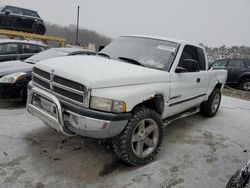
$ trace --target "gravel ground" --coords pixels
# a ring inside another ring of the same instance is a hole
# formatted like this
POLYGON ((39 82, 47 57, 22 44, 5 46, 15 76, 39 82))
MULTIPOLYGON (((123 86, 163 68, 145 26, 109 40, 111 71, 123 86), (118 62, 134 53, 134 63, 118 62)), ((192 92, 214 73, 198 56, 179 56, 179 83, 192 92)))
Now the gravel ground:
POLYGON ((224 90, 223 91, 223 95, 232 97, 241 99, 250 101, 250 91, 244 91, 232 88, 233 87, 225 86, 224 90))

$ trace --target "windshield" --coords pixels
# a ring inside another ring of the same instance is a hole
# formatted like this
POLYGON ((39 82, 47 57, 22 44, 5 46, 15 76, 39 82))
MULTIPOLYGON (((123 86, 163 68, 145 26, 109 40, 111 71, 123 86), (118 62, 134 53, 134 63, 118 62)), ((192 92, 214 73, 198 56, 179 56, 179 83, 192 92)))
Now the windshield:
POLYGON ((37 54, 36 54, 25 60, 25 62, 32 63, 36 63, 43 60, 51 58, 59 57, 63 56, 67 56, 69 53, 65 51, 61 51, 60 49, 49 49, 47 50, 46 50, 37 54))
POLYGON ((172 42, 167 41, 148 38, 136 37, 120 37, 103 49, 100 53, 111 59, 115 59, 121 61, 133 63, 132 61, 137 62, 138 66, 140 64, 143 66, 156 69, 165 70, 169 70, 178 50, 179 44, 172 42), (124 61, 129 60, 131 61, 124 61))

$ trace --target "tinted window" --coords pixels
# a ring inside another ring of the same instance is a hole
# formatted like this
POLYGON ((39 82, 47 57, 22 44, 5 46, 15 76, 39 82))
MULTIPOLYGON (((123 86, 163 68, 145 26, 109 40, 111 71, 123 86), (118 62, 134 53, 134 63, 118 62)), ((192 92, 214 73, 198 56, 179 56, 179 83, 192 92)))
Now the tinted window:
POLYGON ((6 11, 7 11, 14 14, 18 14, 22 15, 23 13, 22 9, 16 7, 12 7, 8 6, 3 10, 6 11))
POLYGON ((228 64, 228 68, 239 68, 243 67, 243 63, 242 60, 230 60, 228 64))
POLYGON ((38 16, 37 12, 29 10, 23 9, 23 11, 24 15, 34 17, 39 17, 39 14, 38 16))
POLYGON ((245 61, 246 61, 248 68, 250 68, 250 59, 246 59, 245 61))
POLYGON ((23 53, 37 53, 43 50, 40 46, 36 45, 28 44, 22 44, 22 49, 23 53))
POLYGON ((213 64, 214 69, 215 68, 226 68, 226 67, 228 60, 220 60, 216 62, 213 64))
POLYGON ((0 47, 0 55, 16 54, 18 53, 18 44, 10 43, 8 44, 1 44, 0 47))
POLYGON ((197 48, 193 46, 187 45, 186 45, 183 50, 178 66, 183 68, 187 68, 185 69, 189 70, 189 72, 194 72, 189 66, 187 63, 186 65, 184 61, 187 59, 189 59, 194 60, 198 62, 199 60, 197 53, 197 48))
POLYGON ((200 70, 206 70, 206 61, 205 57, 204 50, 200 48, 197 48, 198 61, 200 66, 200 70))

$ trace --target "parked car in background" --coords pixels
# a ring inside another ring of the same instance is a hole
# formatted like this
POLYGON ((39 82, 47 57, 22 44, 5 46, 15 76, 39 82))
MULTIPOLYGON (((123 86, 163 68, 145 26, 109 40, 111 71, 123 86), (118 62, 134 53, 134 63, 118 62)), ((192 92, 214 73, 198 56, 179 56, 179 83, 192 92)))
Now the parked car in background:
POLYGON ((41 35, 45 34, 46 30, 43 20, 42 20, 37 12, 32 10, 17 7, 13 6, 6 5, 1 7, 0 8, 0 20, 1 20, 0 24, 0 28, 3 29, 8 29, 12 30, 28 32, 32 33, 41 34, 41 35))
POLYGON ((45 50, 49 48, 48 46, 43 44, 44 43, 33 41, 14 40, 10 39, 0 39, 0 65, 2 61, 19 60, 23 60, 35 54, 45 50))
MULTIPOLYGON (((0 99, 17 100, 26 100, 27 92, 27 85, 28 83, 31 79, 31 75, 32 69, 34 64, 38 62, 46 59, 64 56, 81 55, 95 55, 96 53, 91 51, 87 51, 82 49, 76 48, 52 48, 45 51, 39 53, 23 61, 18 60, 16 61, 12 61, 4 62, 0 64, 0 99)), ((72 61, 72 66, 74 66, 72 61)))
POLYGON ((250 58, 235 58, 231 59, 222 59, 215 62, 212 65, 214 69, 226 69, 228 72, 227 84, 231 84, 239 87, 243 90, 248 91, 250 91, 250 58))

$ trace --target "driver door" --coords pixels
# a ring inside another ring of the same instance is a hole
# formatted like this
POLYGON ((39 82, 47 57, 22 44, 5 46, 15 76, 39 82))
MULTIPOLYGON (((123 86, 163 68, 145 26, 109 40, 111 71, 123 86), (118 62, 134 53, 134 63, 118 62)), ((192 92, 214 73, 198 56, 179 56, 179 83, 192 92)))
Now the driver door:
POLYGON ((190 45, 186 45, 183 50, 178 66, 187 70, 184 72, 177 72, 175 71, 170 73, 170 77, 171 81, 170 82, 171 86, 170 97, 169 96, 167 115, 168 117, 184 111, 196 106, 200 104, 203 100, 205 96, 208 85, 209 79, 209 74, 206 69, 206 62, 204 53, 203 49, 198 48, 190 45), (185 64, 187 59, 197 63, 197 68, 190 68, 190 66, 185 64))

